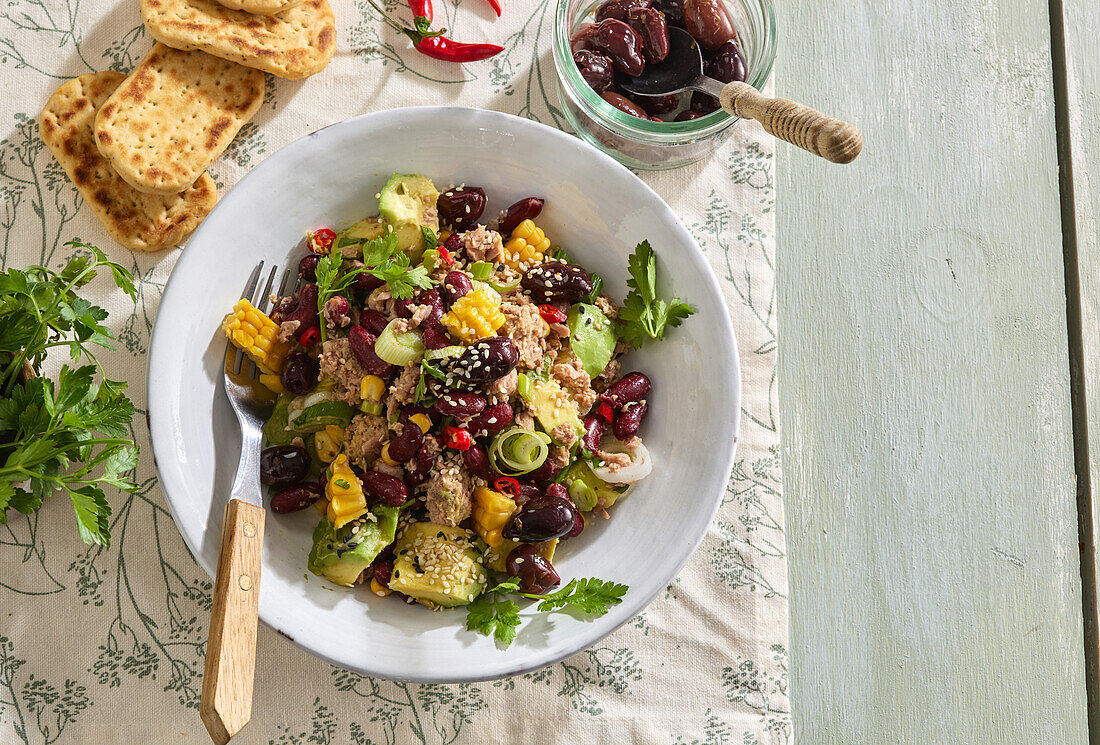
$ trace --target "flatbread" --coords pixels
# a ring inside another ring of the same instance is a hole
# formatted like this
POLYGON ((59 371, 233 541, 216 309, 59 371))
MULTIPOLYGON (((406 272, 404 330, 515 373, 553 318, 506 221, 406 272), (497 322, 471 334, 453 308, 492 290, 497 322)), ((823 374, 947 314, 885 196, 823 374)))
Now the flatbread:
POLYGON ((321 71, 328 63, 334 53, 336 36, 335 17, 327 0, 307 0, 284 12, 274 16, 260 15, 229 9, 214 0, 141 0, 142 19, 150 34, 159 41, 175 48, 189 50, 195 49, 285 78, 300 79, 321 71))
POLYGON ((88 73, 65 83, 50 97, 39 119, 40 135, 98 219, 114 239, 130 250, 145 252, 158 251, 176 244, 192 232, 218 201, 216 187, 209 175, 203 174, 183 193, 169 196, 153 195, 136 191, 117 174, 99 152, 94 140, 93 129, 96 112, 125 78, 120 72, 88 73))
POLYGON ((196 51, 181 51, 158 43, 103 105, 95 119, 95 139, 100 151, 118 174, 137 190, 155 194, 174 194, 189 188, 225 149, 243 125, 249 121, 263 102, 264 84, 263 73, 196 51))
POLYGON ((251 13, 265 15, 274 15, 285 11, 299 4, 303 0, 218 0, 220 4, 230 9, 239 10, 251 13))

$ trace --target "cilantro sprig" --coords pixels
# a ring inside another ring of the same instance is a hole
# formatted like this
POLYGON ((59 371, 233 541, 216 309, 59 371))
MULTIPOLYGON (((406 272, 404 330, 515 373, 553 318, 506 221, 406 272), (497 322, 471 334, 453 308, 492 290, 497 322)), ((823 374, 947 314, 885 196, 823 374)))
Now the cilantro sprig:
POLYGON ((656 257, 648 241, 637 244, 635 251, 629 258, 628 267, 631 279, 626 280, 630 290, 619 313, 619 336, 636 348, 642 347, 647 341, 663 339, 666 330, 680 325, 683 320, 695 312, 693 308, 679 298, 674 298, 670 303, 657 297, 657 266, 656 257))
POLYGON ((127 436, 135 408, 125 394, 126 384, 106 378, 94 348, 113 349, 114 336, 103 323, 108 312, 77 295, 76 290, 90 282, 102 268, 109 270, 117 287, 135 301, 137 293, 131 273, 120 265, 110 261, 98 247, 72 241, 68 245, 84 250, 58 271, 37 265, 0 273, 0 524, 6 523, 9 508, 28 515, 40 507, 43 499, 58 491, 66 492, 73 506, 81 538, 87 543, 110 546, 109 519, 111 510, 103 487, 111 486, 132 493, 137 485, 124 475, 137 466, 138 449, 127 436), (63 364, 55 380, 37 376, 24 382, 21 373, 25 361, 37 370, 51 348, 68 348, 70 359, 90 362, 76 367, 63 364))
MULTIPOLYGON (((429 289, 434 285, 425 266, 419 265, 411 268, 409 256, 397 248, 397 236, 395 232, 389 231, 378 237, 362 244, 363 265, 344 269, 344 258, 340 251, 334 250, 319 259, 315 272, 318 291, 318 312, 323 313, 325 303, 332 297, 346 293, 359 274, 369 274, 387 283, 392 297, 399 299, 412 298, 418 289, 429 289)), ((321 340, 327 339, 325 325, 321 324, 321 340)))
POLYGON ((596 578, 574 579, 555 592, 546 594, 535 594, 520 592, 518 578, 509 578, 486 590, 468 606, 466 628, 493 637, 505 647, 509 646, 514 640, 521 621, 517 603, 509 598, 508 594, 541 601, 537 606, 538 612, 550 612, 565 608, 574 609, 595 618, 604 615, 614 606, 620 603, 628 589, 626 585, 596 578))

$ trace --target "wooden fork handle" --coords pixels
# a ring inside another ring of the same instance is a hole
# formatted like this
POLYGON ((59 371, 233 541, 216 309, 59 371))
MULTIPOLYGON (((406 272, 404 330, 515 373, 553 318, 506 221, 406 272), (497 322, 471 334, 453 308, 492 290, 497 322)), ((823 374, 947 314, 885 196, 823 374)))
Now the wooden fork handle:
POLYGON ((226 507, 212 608, 201 697, 200 715, 213 741, 219 745, 227 743, 250 720, 255 665, 259 588, 265 513, 263 508, 232 498, 226 507))
POLYGON ((766 97, 750 85, 735 81, 726 85, 721 92, 720 103, 726 111, 740 117, 758 121, 772 135, 835 163, 848 163, 855 159, 862 149, 862 137, 860 131, 853 125, 787 99, 766 97))

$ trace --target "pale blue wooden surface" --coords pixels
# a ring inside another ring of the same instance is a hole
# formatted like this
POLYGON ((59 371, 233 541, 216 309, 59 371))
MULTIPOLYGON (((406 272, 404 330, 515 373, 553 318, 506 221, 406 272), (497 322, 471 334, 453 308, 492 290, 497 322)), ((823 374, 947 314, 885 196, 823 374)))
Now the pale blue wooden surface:
MULTIPOLYGON (((858 123, 865 135, 865 151, 852 166, 835 167, 780 145, 777 209, 781 416, 791 595, 791 691, 796 741, 804 743, 1083 743, 1087 741, 1084 645, 1068 359, 1068 340, 1048 4, 1034 0, 820 0, 810 3, 780 0, 781 36, 776 92, 858 123)), ((1075 28, 1081 126, 1097 156, 1097 28, 1075 28)), ((1096 195, 1092 199, 1088 311, 1096 332, 1096 195)), ((1096 2, 1068 4, 1078 26, 1081 13, 1097 20, 1096 2)), ((1100 402, 1092 407, 1094 428, 1100 421, 1100 402)))

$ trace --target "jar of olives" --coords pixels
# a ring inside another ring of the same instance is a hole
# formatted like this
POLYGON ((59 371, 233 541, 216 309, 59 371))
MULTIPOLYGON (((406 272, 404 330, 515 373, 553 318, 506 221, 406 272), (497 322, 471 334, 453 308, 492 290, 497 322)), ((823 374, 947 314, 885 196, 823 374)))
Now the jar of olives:
POLYGON ((741 79, 760 89, 769 77, 774 62, 776 30, 772 0, 559 0, 555 16, 554 59, 559 81, 559 98, 563 112, 577 135, 631 168, 654 170, 676 168, 708 156, 729 137, 738 118, 727 114, 708 96, 687 92, 678 96, 629 99, 614 83, 619 76, 629 75, 662 58, 662 25, 679 26, 695 36, 703 49, 706 74, 724 79, 741 79))

